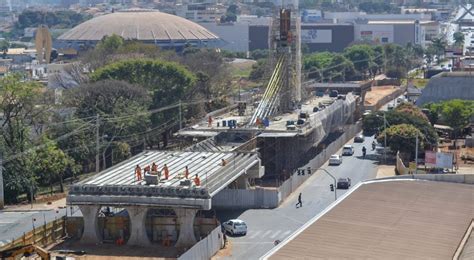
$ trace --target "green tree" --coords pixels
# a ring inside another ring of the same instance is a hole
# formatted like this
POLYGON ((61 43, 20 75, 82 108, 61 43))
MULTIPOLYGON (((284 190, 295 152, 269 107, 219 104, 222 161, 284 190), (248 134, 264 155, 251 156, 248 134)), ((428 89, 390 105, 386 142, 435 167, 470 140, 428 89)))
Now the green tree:
POLYGON ((457 99, 446 101, 442 103, 441 114, 443 119, 448 125, 454 129, 455 137, 459 134, 463 128, 467 126, 470 118, 474 115, 474 106, 472 106, 472 100, 471 102, 471 106, 469 106, 469 101, 465 101, 457 99))
POLYGON ((35 173, 35 176, 39 178, 43 184, 49 185, 51 194, 53 193, 53 186, 54 182, 59 181, 60 183, 60 188, 61 192, 64 192, 63 181, 64 176, 67 170, 76 172, 77 168, 73 159, 71 158, 61 150, 60 150, 55 142, 44 136, 41 140, 41 149, 37 150, 33 158, 33 169, 35 173))
MULTIPOLYGON (((110 157, 115 142, 120 141, 124 143, 142 141, 145 137, 134 133, 141 133, 148 129, 151 123, 149 117, 146 112, 150 103, 150 98, 146 90, 142 87, 138 85, 133 85, 124 81, 108 80, 94 82, 78 87, 72 90, 70 94, 69 104, 76 108, 75 115, 79 118, 88 118, 99 115, 101 119, 99 135, 102 137, 100 150, 102 155, 102 168, 106 168, 107 164, 106 158, 110 157), (112 117, 118 119, 107 119, 112 117)), ((95 139, 89 141, 94 144, 95 139)), ((109 160, 109 166, 112 160, 109 160)))
POLYGON ((354 65, 355 69, 363 79, 367 78, 369 70, 373 61, 374 55, 372 48, 368 45, 360 44, 362 45, 354 45, 349 47, 344 50, 344 56, 348 58, 354 65))
POLYGON ((19 74, 12 74, 0 79, 0 112, 2 115, 2 121, 0 131, 2 137, 0 139, 4 162, 5 171, 3 174, 5 186, 5 197, 8 202, 13 202, 17 200, 18 195, 36 187, 37 183, 33 172, 28 170, 32 167, 31 153, 35 151, 32 148, 32 133, 38 125, 42 124, 44 119, 48 116, 49 107, 44 99, 44 92, 41 85, 35 82, 24 82, 19 74))
POLYGON ((398 124, 390 127, 383 131, 378 137, 378 142, 383 142, 386 134, 387 144, 393 152, 398 151, 407 155, 411 158, 414 156, 416 144, 416 138, 418 135, 419 143, 419 148, 420 150, 424 148, 424 135, 414 126, 410 124, 398 124))
POLYGON ((434 38, 432 41, 432 45, 438 58, 437 60, 439 64, 441 61, 441 57, 443 57, 446 49, 447 48, 447 44, 446 39, 445 39, 441 37, 437 37, 439 38, 434 38))
POLYGON ((256 63, 252 65, 252 69, 249 76, 249 79, 255 81, 262 81, 265 74, 268 63, 266 59, 260 59, 256 63))
POLYGON ((454 44, 459 47, 462 47, 464 45, 465 39, 464 33, 460 32, 455 32, 453 35, 454 44))

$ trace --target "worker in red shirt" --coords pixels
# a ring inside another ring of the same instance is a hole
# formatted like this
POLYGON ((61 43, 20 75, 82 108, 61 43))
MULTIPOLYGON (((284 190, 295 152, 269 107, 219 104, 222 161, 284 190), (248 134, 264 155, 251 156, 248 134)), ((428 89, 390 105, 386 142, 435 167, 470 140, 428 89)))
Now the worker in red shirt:
POLYGON ((189 171, 188 166, 185 166, 185 170, 184 175, 185 173, 185 178, 188 179, 189 173, 189 171))
POLYGON ((157 164, 154 163, 156 162, 153 162, 151 167, 151 171, 155 173, 158 172, 158 168, 157 164))
POLYGON ((194 180, 194 182, 196 186, 200 186, 201 185, 200 180, 197 174, 196 173, 194 180))
POLYGON ((211 116, 209 116, 208 119, 208 127, 211 127, 212 125, 213 120, 211 116))
POLYGON ((142 170, 140 166, 138 164, 135 169, 136 180, 139 181, 141 181, 142 177, 142 170))
POLYGON ((169 175, 169 172, 168 168, 166 164, 164 164, 163 170, 165 179, 168 179, 169 175))

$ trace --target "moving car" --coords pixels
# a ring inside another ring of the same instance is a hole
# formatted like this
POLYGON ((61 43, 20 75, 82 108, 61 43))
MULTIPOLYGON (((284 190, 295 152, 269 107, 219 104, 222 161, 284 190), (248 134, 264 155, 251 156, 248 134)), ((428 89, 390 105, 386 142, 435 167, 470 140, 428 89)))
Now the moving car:
POLYGON ((359 134, 361 135, 358 135, 354 138, 354 142, 357 143, 361 143, 365 141, 365 138, 363 134, 359 134))
POLYGON ((245 222, 241 220, 237 219, 231 219, 231 220, 224 222, 222 225, 225 231, 226 232, 231 234, 232 235, 238 235, 236 234, 246 235, 247 231, 247 226, 245 222))
POLYGON ((337 182, 337 189, 349 189, 351 185, 351 182, 350 178, 339 178, 337 182))
POLYGON ((344 145, 342 152, 342 155, 345 156, 352 156, 354 153, 354 147, 351 145, 344 145))
POLYGON ((329 165, 340 165, 342 162, 342 157, 340 155, 334 154, 336 155, 331 155, 330 159, 329 160, 329 165))

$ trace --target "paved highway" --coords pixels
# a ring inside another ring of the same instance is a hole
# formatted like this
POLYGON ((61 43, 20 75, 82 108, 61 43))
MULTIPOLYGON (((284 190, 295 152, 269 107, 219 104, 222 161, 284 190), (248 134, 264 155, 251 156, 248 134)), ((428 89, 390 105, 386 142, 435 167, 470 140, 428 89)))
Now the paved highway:
MULTIPOLYGON (((244 220, 247 224, 248 228, 248 232, 246 236, 234 237, 227 236, 232 245, 232 251, 230 256, 220 257, 218 259, 257 259, 274 247, 274 241, 278 239, 282 241, 313 217, 322 211, 334 201, 334 193, 330 191, 329 185, 334 181, 322 171, 318 171, 304 183, 284 201, 282 205, 275 209, 267 209, 249 210, 242 212, 217 212, 221 221, 225 221, 231 218, 238 218, 244 220), (302 197, 303 207, 296 209, 297 197, 301 191, 302 197)), ((375 178, 377 170, 377 165, 376 156, 371 149, 371 144, 374 137, 366 137, 365 142, 353 144, 355 148, 355 154, 352 156, 345 156, 341 165, 337 166, 328 166, 327 163, 322 167, 326 169, 337 178, 342 177, 347 177, 351 178, 352 186, 361 181, 375 178), (363 144, 367 149, 367 155, 365 159, 362 158, 362 148, 363 144)), ((337 190, 337 195, 340 196, 348 190, 337 190)))

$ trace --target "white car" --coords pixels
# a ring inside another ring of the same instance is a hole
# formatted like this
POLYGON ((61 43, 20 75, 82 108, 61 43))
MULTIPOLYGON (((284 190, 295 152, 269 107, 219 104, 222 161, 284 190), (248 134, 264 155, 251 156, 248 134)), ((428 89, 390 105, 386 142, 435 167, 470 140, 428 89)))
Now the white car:
POLYGON ((345 156, 352 156, 354 153, 354 147, 351 145, 344 145, 342 152, 342 155, 345 156))
POLYGON ((335 154, 336 155, 331 155, 330 159, 329 160, 329 165, 340 165, 342 162, 342 156, 335 154))
POLYGON ((226 232, 231 234, 232 235, 238 235, 236 234, 246 235, 247 231, 247 226, 245 222, 241 220, 237 219, 232 219, 228 221, 227 221, 222 224, 225 231, 226 232))

